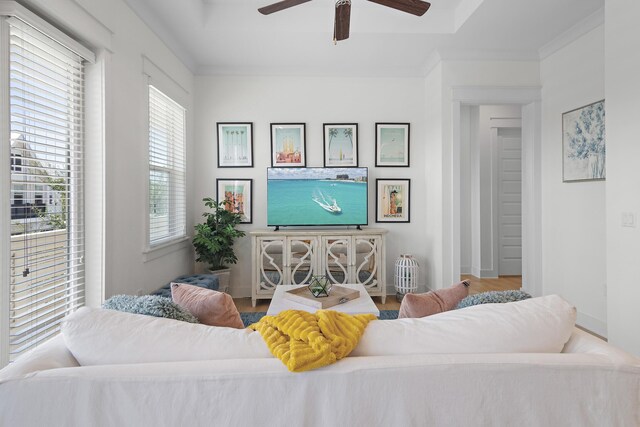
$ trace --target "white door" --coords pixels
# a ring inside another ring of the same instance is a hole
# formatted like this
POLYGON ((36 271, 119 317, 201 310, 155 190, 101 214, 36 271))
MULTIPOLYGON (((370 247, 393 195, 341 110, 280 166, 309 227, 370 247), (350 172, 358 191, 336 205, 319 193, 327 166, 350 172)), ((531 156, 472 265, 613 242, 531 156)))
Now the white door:
POLYGON ((518 276, 522 274, 522 227, 521 206, 522 184, 522 167, 521 156, 522 152, 521 129, 517 128, 499 128, 498 133, 498 218, 499 240, 499 275, 514 275, 518 276))

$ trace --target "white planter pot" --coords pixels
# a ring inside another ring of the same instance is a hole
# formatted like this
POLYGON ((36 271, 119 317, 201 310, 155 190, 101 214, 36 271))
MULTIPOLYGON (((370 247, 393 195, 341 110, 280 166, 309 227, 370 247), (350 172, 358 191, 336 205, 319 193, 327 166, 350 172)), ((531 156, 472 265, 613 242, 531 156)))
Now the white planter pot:
POLYGON ((213 271, 215 270, 209 270, 209 274, 218 277, 219 285, 219 291, 228 293, 230 281, 230 275, 231 269, 227 268, 213 271))

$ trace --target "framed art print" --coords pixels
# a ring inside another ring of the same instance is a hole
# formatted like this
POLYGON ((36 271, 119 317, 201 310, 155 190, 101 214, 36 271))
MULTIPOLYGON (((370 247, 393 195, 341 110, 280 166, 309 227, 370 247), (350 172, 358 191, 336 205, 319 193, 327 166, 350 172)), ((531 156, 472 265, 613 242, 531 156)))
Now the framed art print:
POLYGON ((410 179, 376 179, 376 222, 410 222, 410 179))
POLYGON ((358 167, 358 124, 324 124, 324 136, 323 140, 324 144, 324 167, 358 167))
POLYGON ((563 144, 563 182, 587 181, 592 180, 604 180, 606 175, 605 160, 606 156, 605 131, 605 101, 602 100, 562 114, 563 144))
POLYGON ((306 162, 305 123, 293 123, 289 124, 279 123, 271 123, 271 139, 272 167, 306 167, 306 162))
POLYGON ((375 145, 376 167, 409 167, 409 159, 410 127, 410 123, 376 123, 376 143, 375 145))
POLYGON ((216 179, 217 189, 217 200, 220 202, 224 201, 226 210, 232 212, 239 213, 242 217, 241 223, 252 224, 252 179, 216 179))
POLYGON ((252 123, 217 123, 218 145, 218 167, 222 168, 227 167, 253 167, 253 161, 252 154, 253 142, 252 123))

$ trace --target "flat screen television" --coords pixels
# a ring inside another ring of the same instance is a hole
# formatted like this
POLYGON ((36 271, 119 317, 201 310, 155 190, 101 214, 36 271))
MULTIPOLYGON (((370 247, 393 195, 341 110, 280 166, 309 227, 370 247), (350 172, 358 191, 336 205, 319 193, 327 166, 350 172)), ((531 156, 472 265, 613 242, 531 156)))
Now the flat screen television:
POLYGON ((368 224, 368 169, 356 167, 348 168, 267 168, 267 226, 359 226, 368 224))

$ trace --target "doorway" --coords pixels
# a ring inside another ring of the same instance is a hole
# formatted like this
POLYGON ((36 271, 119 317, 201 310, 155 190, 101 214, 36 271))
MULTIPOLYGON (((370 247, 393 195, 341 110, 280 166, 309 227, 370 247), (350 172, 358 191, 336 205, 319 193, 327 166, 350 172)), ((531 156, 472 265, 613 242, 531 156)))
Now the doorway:
POLYGON ((450 181, 451 201, 450 210, 445 205, 445 212, 451 216, 450 227, 445 227, 444 237, 451 250, 443 251, 444 282, 451 282, 460 276, 463 270, 461 264, 461 216, 466 210, 462 207, 461 186, 464 164, 461 150, 464 138, 464 110, 470 106, 489 105, 516 105, 521 109, 522 149, 522 289, 535 297, 542 295, 542 243, 541 239, 542 219, 541 209, 542 201, 541 183, 542 179, 541 146, 541 91, 539 87, 493 87, 460 86, 452 88, 452 119, 451 176, 450 181))
POLYGON ((460 254, 460 274, 482 279, 493 279, 492 286, 499 286, 499 276, 512 276, 504 282, 504 289, 513 289, 514 278, 521 283, 522 267, 522 154, 521 105, 462 105, 460 120, 460 254))

